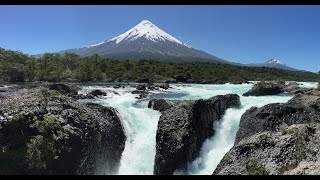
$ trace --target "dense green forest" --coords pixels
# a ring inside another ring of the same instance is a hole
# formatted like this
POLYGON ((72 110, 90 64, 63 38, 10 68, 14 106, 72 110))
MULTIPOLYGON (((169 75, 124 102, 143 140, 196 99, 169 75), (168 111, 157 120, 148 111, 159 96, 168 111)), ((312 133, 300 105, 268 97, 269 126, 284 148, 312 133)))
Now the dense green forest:
POLYGON ((297 71, 289 71, 272 68, 260 67, 245 67, 226 64, 219 64, 199 62, 189 63, 180 63, 153 61, 147 60, 134 61, 126 60, 122 61, 114 60, 97 56, 85 57, 80 57, 75 54, 56 54, 48 53, 37 59, 17 51, 7 50, 0 48, 0 82, 19 82, 42 81, 71 81, 75 82, 79 81, 83 82, 96 81, 112 81, 123 82, 134 81, 146 77, 154 81, 159 81, 173 78, 180 75, 196 81, 206 80, 211 81, 223 80, 227 81, 250 80, 283 80, 306 81, 318 81, 318 76, 316 73, 297 71))

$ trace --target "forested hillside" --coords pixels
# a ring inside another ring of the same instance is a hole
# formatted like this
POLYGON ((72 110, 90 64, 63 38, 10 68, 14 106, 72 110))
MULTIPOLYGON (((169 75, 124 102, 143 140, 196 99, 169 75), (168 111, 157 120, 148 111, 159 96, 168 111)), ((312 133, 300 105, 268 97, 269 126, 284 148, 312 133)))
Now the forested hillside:
POLYGON ((83 82, 96 81, 114 81, 123 82, 134 81, 146 77, 156 82, 165 80, 179 76, 184 76, 195 81, 207 80, 205 81, 217 81, 222 80, 226 81, 259 80, 283 80, 306 81, 317 81, 319 76, 315 73, 298 71, 291 71, 262 67, 246 67, 227 64, 218 64, 201 62, 187 63, 183 63, 163 62, 147 60, 133 61, 127 60, 121 61, 100 57, 96 55, 89 57, 81 57, 75 54, 67 53, 62 55, 46 53, 41 58, 36 59, 20 52, 2 49, 0 47, 0 82, 18 82, 41 81, 71 81, 75 82, 79 81, 83 82))

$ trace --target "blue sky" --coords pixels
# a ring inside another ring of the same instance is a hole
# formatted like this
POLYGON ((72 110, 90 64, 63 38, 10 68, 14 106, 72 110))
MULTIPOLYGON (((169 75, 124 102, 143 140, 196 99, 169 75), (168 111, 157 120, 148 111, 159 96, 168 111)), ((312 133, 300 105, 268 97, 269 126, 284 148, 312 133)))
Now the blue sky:
POLYGON ((102 6, 77 6, 73 5, 63 6, 7 6, 1 5, 0 10, 1 23, 0 30, 0 47, 15 50, 19 50, 25 53, 36 54, 47 52, 53 52, 71 48, 75 48, 109 39, 123 33, 145 19, 150 21, 157 26, 178 39, 192 46, 224 59, 235 62, 244 63, 255 63, 264 62, 272 58, 276 58, 295 68, 317 72, 320 68, 320 6, 287 6, 279 5, 275 6, 233 5, 220 6, 222 5, 200 6, 189 5, 181 6, 168 6, 160 5, 156 6, 144 5, 127 6, 123 5, 115 6, 108 5, 102 6))

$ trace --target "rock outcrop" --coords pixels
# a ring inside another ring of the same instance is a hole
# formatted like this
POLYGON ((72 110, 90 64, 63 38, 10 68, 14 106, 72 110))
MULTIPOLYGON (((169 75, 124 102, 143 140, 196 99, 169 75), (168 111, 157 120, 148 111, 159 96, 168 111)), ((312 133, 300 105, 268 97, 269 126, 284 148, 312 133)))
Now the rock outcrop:
POLYGON ((147 97, 149 93, 148 91, 142 90, 135 90, 130 93, 134 94, 138 94, 139 96, 135 98, 138 99, 142 99, 147 97))
POLYGON ((142 78, 136 81, 138 83, 150 83, 151 82, 149 78, 142 78))
POLYGON ((228 108, 240 106, 240 99, 238 95, 234 94, 229 94, 227 95, 219 95, 205 100, 201 99, 196 101, 182 102, 164 111, 160 117, 156 137, 156 153, 154 167, 154 174, 160 175, 167 174, 173 174, 176 169, 182 168, 197 158, 202 146, 203 142, 214 134, 213 125, 214 121, 219 120, 228 108))
POLYGON ((148 104, 148 108, 162 112, 174 106, 174 103, 170 101, 162 99, 153 99, 151 100, 150 100, 148 104))
POLYGON ((78 89, 79 91, 78 87, 74 86, 75 85, 71 85, 60 83, 57 83, 53 84, 49 84, 48 86, 49 90, 55 90, 64 95, 73 96, 74 96, 78 94, 78 89))
POLYGON ((141 84, 137 86, 136 89, 136 90, 141 91, 145 91, 147 89, 145 85, 143 84, 141 84))
POLYGON ((241 117, 239 129, 237 133, 234 147, 226 154, 215 170, 213 174, 320 174, 319 164, 320 160, 320 100, 320 96, 312 96, 299 94, 286 103, 279 103, 271 104, 258 108, 254 107, 246 111, 241 117))
MULTIPOLYGON (((93 174, 102 172, 100 168, 104 168, 104 172, 111 173, 116 173, 122 152, 124 148, 126 138, 124 129, 115 109, 93 104, 85 105, 81 104, 71 97, 63 95, 55 91, 49 90, 45 88, 28 89, 25 94, 17 96, 13 95, 2 95, 0 102, 0 174, 93 174)), ((59 89, 66 86, 58 85, 59 89)), ((71 92, 62 90, 68 94, 71 92)))
POLYGON ((91 95, 95 97, 100 96, 106 96, 107 94, 107 93, 100 90, 94 90, 89 93, 87 94, 90 95, 91 95))
POLYGON ((256 84, 252 87, 252 89, 247 92, 242 95, 244 96, 258 96, 275 95, 284 92, 284 84, 277 82, 260 82, 256 84))
POLYGON ((177 82, 188 83, 188 78, 184 76, 178 75, 180 76, 176 76, 175 79, 177 82))

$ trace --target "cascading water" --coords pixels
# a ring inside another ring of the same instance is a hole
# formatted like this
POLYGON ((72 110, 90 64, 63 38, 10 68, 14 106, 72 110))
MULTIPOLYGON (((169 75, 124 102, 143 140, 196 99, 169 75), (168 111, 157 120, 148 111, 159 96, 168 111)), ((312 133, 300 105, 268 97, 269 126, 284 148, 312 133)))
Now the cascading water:
POLYGON ((225 154, 231 149, 234 144, 236 133, 239 127, 240 119, 243 113, 248 109, 253 106, 261 107, 262 106, 271 103, 275 103, 286 102, 292 97, 282 97, 266 96, 264 97, 241 97, 241 102, 242 106, 240 109, 230 108, 228 109, 222 119, 214 124, 215 135, 204 143, 200 153, 200 157, 195 160, 195 161, 188 165, 186 169, 181 170, 176 170, 175 174, 188 174, 201 175, 212 174, 214 170, 217 166, 225 154))
MULTIPOLYGON (((116 108, 119 112, 126 131, 127 139, 124 151, 121 160, 118 174, 153 174, 153 167, 154 161, 156 140, 155 139, 158 121, 161 114, 157 111, 147 108, 148 101, 143 101, 136 99, 136 95, 130 93, 134 89, 127 86, 127 88, 116 89, 117 94, 112 94, 107 98, 99 99, 94 101, 103 105, 107 105, 116 108)), ((97 86, 90 86, 88 87, 84 87, 81 93, 84 93, 95 89, 99 89, 110 92, 116 90, 112 88, 104 88, 97 86)))
MULTIPOLYGON (((204 143, 199 157, 194 162, 190 163, 186 169, 181 170, 176 170, 175 174, 211 174, 225 154, 233 145, 241 116, 246 110, 253 106, 262 106, 269 103, 284 102, 288 101, 292 97, 286 96, 274 96, 252 97, 242 97, 241 95, 252 87, 252 84, 234 85, 230 84, 218 85, 201 85, 197 84, 179 85, 170 85, 174 88, 164 92, 155 92, 151 98, 160 98, 172 100, 193 100, 209 98, 213 96, 234 93, 241 96, 241 102, 242 106, 239 110, 231 108, 227 110, 223 118, 214 125, 215 135, 204 143)), ((147 108, 148 100, 139 100, 134 97, 138 96, 130 93, 134 88, 129 87, 116 89, 110 87, 94 86, 84 86, 80 93, 85 93, 91 90, 100 89, 109 92, 107 97, 93 100, 100 104, 110 106, 116 108, 120 114, 126 131, 127 139, 124 151, 122 155, 118 174, 153 174, 154 160, 155 155, 157 123, 161 114, 160 112, 147 108)))

